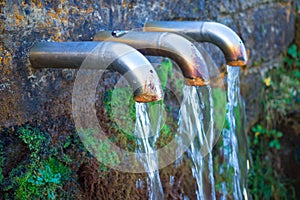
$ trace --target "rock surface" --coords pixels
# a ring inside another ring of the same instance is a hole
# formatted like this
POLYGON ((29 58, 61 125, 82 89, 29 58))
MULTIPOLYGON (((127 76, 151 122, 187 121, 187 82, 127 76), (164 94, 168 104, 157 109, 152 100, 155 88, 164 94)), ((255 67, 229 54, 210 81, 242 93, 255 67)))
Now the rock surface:
MULTIPOLYGON (((42 69, 36 70, 32 68, 29 59, 29 51, 34 44, 42 41, 46 42, 57 41, 91 41, 96 32, 102 30, 125 29, 132 29, 141 30, 146 21, 159 20, 208 20, 223 23, 237 32, 245 43, 249 57, 249 65, 241 73, 241 91, 246 103, 246 109, 248 124, 248 128, 255 124, 262 110, 261 99, 262 84, 261 77, 267 70, 281 62, 285 50, 295 37, 299 39, 299 13, 297 18, 293 9, 300 5, 296 1, 288 0, 279 1, 271 0, 216 0, 212 1, 198 0, 171 0, 167 1, 161 0, 148 1, 140 0, 31 0, 1 0, 0 6, 0 133, 3 138, 0 142, 0 151, 5 153, 5 165, 3 173, 6 183, 11 183, 9 177, 14 168, 28 163, 29 155, 29 150, 25 143, 19 139, 17 129, 29 124, 50 135, 52 148, 60 150, 57 156, 63 157, 64 162, 68 162, 69 156, 74 162, 66 164, 73 172, 69 182, 62 189, 72 196, 68 198, 64 197, 60 199, 117 199, 124 198, 142 199, 146 197, 146 188, 137 188, 135 184, 136 180, 146 180, 147 174, 136 174, 124 173, 113 170, 100 174, 99 162, 85 152, 76 132, 72 115, 72 94, 77 70, 65 69, 42 69), (294 24, 296 20, 296 32, 294 24)), ((185 161, 177 168, 171 165, 159 171, 164 188, 165 199, 182 199, 186 195, 191 199, 195 199, 194 182, 190 168, 190 162, 185 161), (170 176, 175 177, 175 184, 170 186, 170 176)), ((98 120, 107 128, 107 134, 117 134, 112 121, 104 117, 107 112, 101 97, 119 81, 120 75, 114 72, 105 72, 97 88, 97 99, 96 103, 98 120)), ((210 54, 218 66, 223 66, 225 61, 220 49, 211 44, 204 44, 205 48, 210 54)), ((0 198, 6 194, 12 195, 12 200, 16 187, 4 191, 0 189, 0 198)), ((167 106, 178 109, 180 103, 176 100, 167 106)), ((151 61, 159 63, 161 58, 152 57, 151 61)), ((177 88, 177 79, 171 84, 177 88)), ((120 141, 127 143, 128 140, 121 137, 120 141)), ((171 131, 175 132, 177 128, 173 126, 171 131)), ((175 79, 182 76, 176 74, 175 79)), ((176 94, 169 97, 173 98, 176 94)))
MULTIPOLYGON (((230 27, 238 33, 244 41, 249 53, 249 67, 251 71, 253 63, 269 61, 281 55, 294 37, 294 12, 290 0, 281 2, 269 0, 260 1, 256 0, 246 1, 237 0, 215 1, 208 2, 203 0, 187 1, 183 2, 178 0, 168 1, 158 0, 149 2, 139 0, 133 1, 99 0, 72 1, 42 0, 27 1, 23 0, 1 1, 0 28, 1 37, 0 46, 0 94, 0 127, 22 124, 35 120, 45 120, 59 116, 71 116, 71 101, 72 87, 76 72, 72 70, 51 69, 33 70, 28 59, 29 51, 33 44, 42 41, 76 41, 91 40, 94 34, 100 30, 125 29, 140 29, 146 21, 157 20, 210 20, 223 23, 230 27)), ((247 115, 254 119, 260 114, 256 111, 259 101, 253 91, 257 91, 257 80, 260 76, 256 73, 252 73, 245 76, 242 90, 246 100, 247 110, 247 115)), ((209 52, 214 56, 219 66, 225 62, 221 54, 212 48, 209 52)), ((109 79, 105 82, 115 82, 109 79)))

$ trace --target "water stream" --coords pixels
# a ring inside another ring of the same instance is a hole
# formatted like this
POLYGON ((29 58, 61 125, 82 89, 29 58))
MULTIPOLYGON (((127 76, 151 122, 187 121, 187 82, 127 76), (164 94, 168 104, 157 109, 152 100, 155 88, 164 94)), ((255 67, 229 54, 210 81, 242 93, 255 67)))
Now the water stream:
POLYGON ((227 66, 227 74, 228 72, 227 81, 227 88, 226 123, 222 133, 223 138, 223 142, 220 151, 220 156, 222 157, 223 163, 221 164, 218 172, 224 179, 221 185, 219 193, 221 194, 221 200, 229 199, 230 195, 234 200, 244 199, 248 199, 246 187, 248 154, 247 140, 245 126, 245 107, 240 94, 239 67, 235 67, 227 66))
MULTIPOLYGON (((196 195, 198 200, 207 199, 211 200, 220 199, 224 200, 229 199, 233 199, 237 200, 244 199, 248 199, 246 182, 248 166, 248 153, 247 140, 245 126, 245 106, 240 94, 239 67, 235 67, 227 66, 227 92, 226 115, 226 122, 222 131, 221 146, 219 146, 217 152, 220 162, 216 163, 214 159, 215 154, 212 150, 216 137, 218 131, 215 124, 216 116, 213 95, 213 91, 210 86, 200 87, 184 86, 183 93, 183 98, 179 113, 178 132, 175 137, 178 145, 187 143, 185 140, 191 141, 188 151, 188 155, 191 159, 193 163, 192 168, 192 172, 197 184, 196 195)), ((148 196, 150 200, 163 199, 164 197, 162 186, 158 170, 158 157, 155 145, 159 135, 162 118, 161 107, 157 107, 149 111, 149 104, 140 103, 136 103, 136 117, 135 134, 137 137, 137 158, 143 165, 148 174, 147 186, 148 196)), ((181 163, 177 161, 175 164, 181 163)), ((170 184, 172 179, 170 178, 170 184)))
POLYGON ((197 87, 185 86, 183 90, 183 99, 180 110, 179 124, 177 140, 179 144, 183 143, 182 140, 183 136, 190 139, 192 141, 188 153, 191 158, 193 162, 192 171, 197 183, 197 189, 196 191, 197 199, 215 199, 215 186, 213 172, 213 162, 211 150, 212 148, 214 136, 213 123, 213 107, 212 92, 210 87, 197 87))
MULTIPOLYGON (((142 103, 135 103, 136 109, 136 115, 135 134, 137 138, 137 145, 138 147, 136 151, 137 158, 141 163, 144 167, 145 171, 148 173, 147 188, 147 193, 150 200, 164 199, 164 196, 162 186, 160 179, 158 168, 158 157, 157 152, 155 146, 156 141, 159 136, 160 126, 162 115, 160 112, 157 112, 157 122, 154 133, 153 131, 149 115, 148 104, 142 103)), ((158 106, 158 110, 163 110, 159 108, 159 104, 155 104, 158 106)))

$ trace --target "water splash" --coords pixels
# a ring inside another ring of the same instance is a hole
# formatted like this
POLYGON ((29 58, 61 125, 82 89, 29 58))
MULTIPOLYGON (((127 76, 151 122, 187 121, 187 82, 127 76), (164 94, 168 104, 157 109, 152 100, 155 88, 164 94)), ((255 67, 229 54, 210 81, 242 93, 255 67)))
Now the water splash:
POLYGON ((138 147, 136 151, 137 158, 141 163, 144 167, 148 174, 147 187, 148 195, 150 200, 163 199, 164 196, 162 186, 160 179, 158 168, 158 157, 157 152, 155 149, 155 143, 159 135, 159 130, 160 130, 159 126, 161 118, 158 118, 158 122, 155 128, 156 130, 154 135, 153 132, 148 113, 148 105, 144 103, 135 103, 136 109, 136 115, 135 134, 137 137, 137 145, 138 147))
POLYGON ((181 105, 180 112, 179 124, 177 140, 179 144, 183 143, 182 138, 184 138, 183 136, 192 140, 190 148, 188 152, 193 162, 192 171, 197 183, 197 192, 196 190, 197 199, 215 199, 215 194, 213 170, 213 162, 211 150, 212 148, 214 136, 213 123, 213 104, 211 88, 209 87, 200 87, 198 88, 189 86, 185 86, 183 90, 183 100, 181 105))
POLYGON ((235 67, 227 66, 227 71, 228 75, 227 80, 228 87, 227 92, 227 103, 226 107, 227 111, 226 118, 226 125, 222 132, 223 138, 223 142, 220 154, 223 159, 223 163, 219 169, 219 174, 226 180, 221 183, 220 191, 222 200, 228 199, 228 196, 232 196, 235 200, 244 199, 249 199, 246 190, 247 168, 247 159, 248 155, 247 140, 245 126, 245 106, 240 94, 239 67, 235 67))

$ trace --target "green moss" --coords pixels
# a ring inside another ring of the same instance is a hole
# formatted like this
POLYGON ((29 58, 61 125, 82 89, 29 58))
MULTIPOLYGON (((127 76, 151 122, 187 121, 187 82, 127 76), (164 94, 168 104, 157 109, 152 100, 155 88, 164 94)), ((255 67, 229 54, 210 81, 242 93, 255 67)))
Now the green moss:
POLYGON ((120 162, 117 152, 112 149, 110 144, 109 141, 106 141, 99 136, 100 132, 95 128, 91 128, 87 129, 81 129, 79 135, 81 135, 81 139, 84 140, 84 143, 86 147, 92 154, 96 156, 101 165, 101 167, 100 167, 102 171, 109 171, 109 169, 107 165, 111 166, 118 165, 120 162))
POLYGON ((64 181, 68 180, 71 174, 71 170, 56 159, 54 158, 49 158, 49 159, 36 165, 30 165, 27 171, 24 175, 20 177, 15 180, 20 184, 15 194, 16 199, 28 199, 32 198, 37 199, 55 199, 59 188, 61 188, 64 181))
POLYGON ((270 161, 265 159, 269 151, 270 146, 267 145, 268 141, 260 138, 256 144, 251 143, 251 148, 250 148, 253 161, 248 177, 248 182, 249 188, 251 195, 254 200, 267 199, 296 199, 295 193, 295 189, 291 185, 291 181, 286 179, 282 178, 280 174, 270 161))
POLYGON ((64 191, 59 191, 65 182, 70 179, 71 173, 71 169, 63 164, 57 156, 57 151, 56 147, 50 145, 51 139, 49 134, 28 125, 27 126, 19 127, 17 131, 17 135, 28 147, 30 151, 30 154, 27 159, 20 163, 9 173, 9 177, 5 178, 1 184, 2 186, 2 191, 7 198, 20 199, 55 199, 58 195, 58 193, 62 193, 64 191))
POLYGON ((161 64, 156 70, 157 73, 161 83, 162 89, 165 90, 168 80, 168 79, 173 77, 172 68, 173 68, 172 61, 169 59, 165 59, 161 64))
MULTIPOLYGON (((16 199, 28 199, 32 198, 37 199, 55 199, 57 189, 61 187, 63 181, 60 171, 61 170, 66 173, 66 167, 62 167, 63 165, 57 161, 55 163, 59 165, 54 168, 53 164, 50 167, 49 163, 50 159, 41 166, 37 166, 31 165, 27 173, 22 177, 17 180, 20 184, 16 192, 16 199)), ((63 174, 68 176, 70 174, 63 174)))
POLYGON ((50 157, 46 163, 46 165, 48 165, 53 173, 56 174, 60 174, 61 180, 64 181, 68 180, 70 178, 71 170, 70 168, 66 166, 56 158, 50 157))
POLYGON ((128 86, 129 87, 120 87, 108 90, 105 94, 105 96, 103 100, 104 107, 106 110, 108 116, 113 120, 117 119, 120 124, 124 129, 125 127, 124 132, 129 132, 133 131, 129 128, 133 126, 128 122, 133 121, 135 121, 135 103, 133 99, 133 93, 132 89, 128 86))
MULTIPOLYGON (((112 122, 110 126, 116 133, 109 136, 110 140, 115 143, 122 148, 127 150, 134 151, 136 147, 136 139, 134 135, 136 115, 135 103, 132 94, 133 92, 130 87, 119 87, 107 91, 103 100, 104 107, 106 111, 107 115, 112 122)), ((164 99, 160 101, 152 102, 148 103, 149 107, 148 112, 152 127, 155 131, 161 124, 157 124, 160 113, 165 110, 165 106, 164 99)), ((163 90, 165 90, 168 80, 173 77, 172 70, 173 66, 170 59, 165 59, 157 69, 156 67, 156 71, 160 80, 163 90)), ((168 125, 165 124, 161 129, 162 134, 165 136, 169 134, 168 125)), ((178 82, 178 87, 183 87, 183 79, 182 82, 178 82)), ((164 116, 162 116, 162 122, 166 122, 164 116)))
POLYGON ((266 118, 266 128, 271 129, 276 128, 275 123, 284 117, 291 111, 299 109, 300 97, 300 51, 298 51, 296 45, 291 45, 287 51, 287 55, 285 59, 285 65, 277 68, 268 72, 264 78, 265 88, 263 102, 264 106, 264 110, 266 118))
POLYGON ((50 157, 46 160, 39 162, 32 163, 28 164, 23 163, 13 169, 8 178, 8 181, 4 184, 2 190, 8 192, 12 190, 16 192, 14 192, 14 199, 21 199, 19 200, 28 199, 55 199, 59 192, 62 193, 59 190, 63 185, 65 181, 70 179, 71 169, 65 166, 59 161, 55 158, 50 157))
POLYGON ((298 51, 296 45, 292 44, 287 50, 287 54, 285 59, 283 65, 276 68, 268 72, 265 76, 262 81, 265 85, 264 88, 263 105, 264 109, 263 116, 259 122, 252 129, 252 131, 249 137, 250 145, 250 150, 253 162, 249 174, 249 178, 248 180, 250 192, 254 200, 263 199, 296 199, 295 194, 295 190, 291 183, 292 181, 285 178, 281 173, 282 169, 277 167, 278 154, 278 152, 281 148, 280 140, 285 133, 277 130, 278 127, 289 112, 299 110, 300 88, 299 89, 300 81, 300 51, 298 51))
POLYGON ((45 148, 49 145, 50 141, 50 137, 48 133, 46 133, 42 132, 37 129, 27 125, 27 126, 19 128, 18 130, 19 138, 26 144, 27 144, 31 152, 30 157, 31 155, 32 161, 36 161, 40 160, 43 153, 49 149, 45 148))
MULTIPOLYGON (((226 92, 221 89, 223 88, 213 88, 212 93, 213 100, 214 104, 214 113, 217 113, 214 115, 214 119, 217 130, 222 130, 223 128, 226 115, 226 101, 227 103, 226 96, 226 92)), ((225 127, 228 127, 228 122, 226 121, 225 127)))

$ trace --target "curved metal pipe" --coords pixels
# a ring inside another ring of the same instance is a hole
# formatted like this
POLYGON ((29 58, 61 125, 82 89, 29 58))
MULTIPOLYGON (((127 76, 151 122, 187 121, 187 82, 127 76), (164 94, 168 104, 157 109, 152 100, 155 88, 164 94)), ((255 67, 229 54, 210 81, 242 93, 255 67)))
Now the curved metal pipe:
POLYGON ((123 75, 129 83, 134 92, 134 99, 138 102, 149 102, 162 99, 163 93, 159 79, 154 69, 147 59, 143 55, 133 48, 125 44, 113 42, 48 42, 35 44, 30 51, 30 55, 29 56, 31 64, 33 68, 68 68, 79 69, 83 64, 85 69, 106 69, 117 71, 123 75))
POLYGON ((227 64, 233 66, 242 66, 247 64, 247 56, 245 47, 242 41, 238 35, 234 31, 228 27, 222 24, 214 22, 209 22, 179 21, 159 21, 155 22, 147 22, 144 27, 144 31, 148 31, 151 32, 155 31, 160 32, 175 32, 182 33, 186 35, 199 42, 210 42, 218 46, 222 51, 225 57, 227 64))
POLYGON ((94 40, 99 41, 110 41, 121 42, 129 45, 135 48, 142 53, 147 55, 162 56, 168 57, 175 61, 179 66, 185 78, 185 83, 189 85, 194 85, 201 86, 209 84, 209 77, 206 64, 202 56, 196 47, 190 41, 183 37, 177 34, 169 33, 147 32, 116 32, 100 31, 94 36, 94 40))

